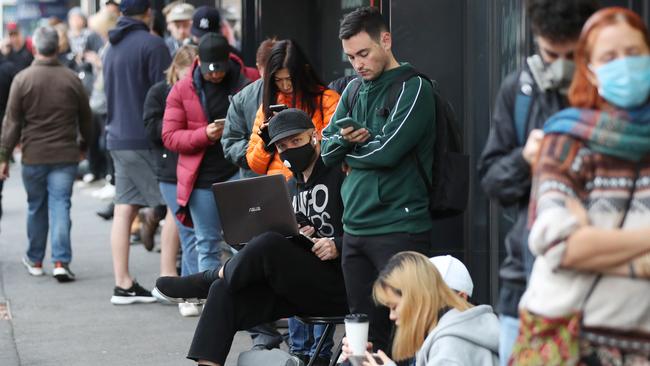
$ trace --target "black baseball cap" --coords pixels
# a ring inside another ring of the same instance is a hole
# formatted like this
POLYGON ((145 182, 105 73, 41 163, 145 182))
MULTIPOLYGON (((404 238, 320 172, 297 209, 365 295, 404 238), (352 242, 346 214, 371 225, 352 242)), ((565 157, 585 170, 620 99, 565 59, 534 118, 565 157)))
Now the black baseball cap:
POLYGON ((227 71, 230 50, 230 46, 227 40, 222 35, 213 33, 207 33, 200 39, 198 52, 201 70, 202 74, 206 74, 210 72, 227 71))
POLYGON ((207 33, 221 33, 221 17, 219 12, 216 8, 209 6, 202 6, 197 8, 193 16, 193 21, 191 29, 191 34, 197 37, 201 37, 207 33))
POLYGON ((278 113, 270 120, 268 128, 270 140, 269 145, 273 144, 284 138, 301 133, 310 129, 315 128, 311 119, 308 114, 301 110, 294 108, 289 108, 278 113))
POLYGON ((121 0, 119 3, 119 7, 122 14, 126 16, 143 14, 149 9, 151 5, 149 0, 121 0))

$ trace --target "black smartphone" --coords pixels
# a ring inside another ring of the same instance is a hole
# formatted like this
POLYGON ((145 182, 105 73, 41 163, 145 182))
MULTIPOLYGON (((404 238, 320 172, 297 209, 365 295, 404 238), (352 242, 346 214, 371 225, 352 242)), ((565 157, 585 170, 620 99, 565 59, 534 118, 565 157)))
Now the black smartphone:
POLYGON ((311 250, 315 243, 313 242, 311 238, 308 237, 303 234, 297 234, 299 235, 291 236, 290 238, 294 243, 302 247, 311 252, 311 250))
POLYGON ((349 117, 346 117, 335 121, 335 125, 341 129, 351 127, 355 128, 353 129, 355 130, 363 128, 367 128, 357 121, 349 117))
POLYGON ((269 106, 269 110, 276 113, 289 108, 284 104, 277 104, 275 105, 271 105, 269 106))
POLYGON ((375 362, 379 365, 383 365, 383 361, 379 356, 377 353, 373 353, 372 356, 375 362))

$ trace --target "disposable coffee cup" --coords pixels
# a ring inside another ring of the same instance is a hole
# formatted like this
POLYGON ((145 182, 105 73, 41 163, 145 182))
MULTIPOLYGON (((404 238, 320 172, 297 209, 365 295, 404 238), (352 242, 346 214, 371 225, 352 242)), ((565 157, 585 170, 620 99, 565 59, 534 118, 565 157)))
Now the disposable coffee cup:
POLYGON ((349 346, 354 356, 364 356, 367 349, 369 322, 367 314, 350 314, 345 317, 345 331, 349 346))

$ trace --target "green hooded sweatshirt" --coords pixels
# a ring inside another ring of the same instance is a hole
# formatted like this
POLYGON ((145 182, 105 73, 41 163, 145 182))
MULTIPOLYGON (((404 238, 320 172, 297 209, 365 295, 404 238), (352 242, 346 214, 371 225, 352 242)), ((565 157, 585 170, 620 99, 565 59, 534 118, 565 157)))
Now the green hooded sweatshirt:
POLYGON ((343 223, 345 232, 352 235, 365 236, 393 233, 420 233, 432 229, 432 222, 428 209, 428 194, 425 184, 418 172, 414 151, 417 152, 430 182, 435 130, 435 111, 433 90, 430 82, 420 77, 414 77, 404 82, 397 101, 387 117, 376 111, 382 108, 392 82, 404 71, 413 66, 403 64, 397 68, 383 72, 376 80, 362 82, 354 107, 350 116, 370 130, 371 138, 362 144, 352 144, 342 138, 335 121, 348 115, 347 95, 350 84, 360 82, 353 80, 343 93, 336 111, 323 134, 321 156, 326 165, 333 166, 345 161, 351 170, 340 189, 344 204, 343 223))

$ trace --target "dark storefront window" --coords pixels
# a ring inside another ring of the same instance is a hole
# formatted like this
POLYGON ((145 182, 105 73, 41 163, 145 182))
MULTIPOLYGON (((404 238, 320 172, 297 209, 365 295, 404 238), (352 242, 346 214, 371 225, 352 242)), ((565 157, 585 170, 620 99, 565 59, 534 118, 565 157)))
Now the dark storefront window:
MULTIPOLYGON (((502 80, 509 74, 521 68, 528 53, 529 47, 527 40, 527 25, 525 17, 525 2, 517 0, 502 0, 494 2, 494 10, 491 21, 493 25, 492 40, 496 47, 492 57, 492 76, 490 84, 490 112, 489 121, 491 122, 493 104, 502 80)), ((504 244, 506 235, 516 220, 517 213, 514 208, 502 208, 496 202, 490 201, 488 221, 490 236, 490 263, 492 267, 489 284, 491 292, 491 302, 495 303, 497 299, 499 282, 498 277, 498 267, 505 257, 506 252, 504 244)), ((487 133, 478 137, 476 143, 481 149, 487 139, 487 133)))
POLYGON ((343 52, 338 37, 339 20, 346 14, 355 9, 364 6, 379 6, 382 2, 379 0, 243 0, 243 51, 249 63, 254 63, 254 58, 256 47, 263 39, 273 36, 280 38, 294 38, 307 53, 310 60, 325 82, 331 81, 354 72, 343 52))

